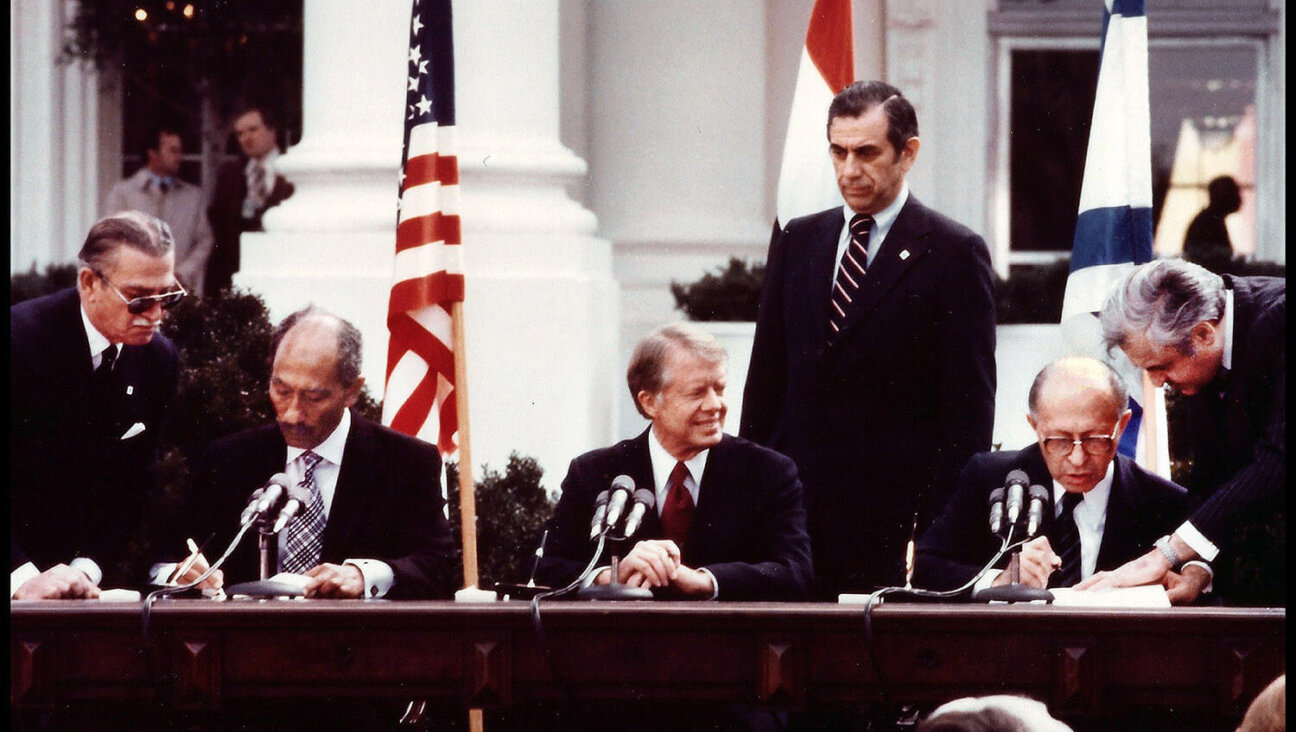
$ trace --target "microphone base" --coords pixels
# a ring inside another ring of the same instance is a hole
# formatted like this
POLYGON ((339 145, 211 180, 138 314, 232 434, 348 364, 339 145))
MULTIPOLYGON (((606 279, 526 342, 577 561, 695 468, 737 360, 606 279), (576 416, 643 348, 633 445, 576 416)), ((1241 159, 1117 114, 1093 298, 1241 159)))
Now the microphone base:
POLYGON ((603 585, 591 585, 581 588, 576 595, 580 599, 601 601, 614 600, 653 600, 653 593, 646 588, 632 587, 623 583, 611 583, 603 585))
POLYGON ((271 580, 259 580, 249 582, 239 583, 225 589, 228 596, 243 595, 251 597, 300 597, 304 596, 303 590, 294 584, 271 580))
POLYGON ((1007 585, 988 587, 973 593, 971 599, 976 602, 1030 602, 1042 600, 1050 604, 1055 600, 1053 594, 1048 590, 1020 584, 1011 584, 1007 585))

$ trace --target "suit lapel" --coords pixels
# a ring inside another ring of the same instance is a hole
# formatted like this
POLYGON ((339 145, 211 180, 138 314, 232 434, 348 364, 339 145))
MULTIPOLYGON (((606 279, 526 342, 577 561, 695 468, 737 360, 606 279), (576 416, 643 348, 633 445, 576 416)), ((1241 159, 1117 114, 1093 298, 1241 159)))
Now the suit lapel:
POLYGON ((927 236, 928 229, 921 205, 912 195, 902 208, 868 270, 849 312, 843 331, 848 331, 867 318, 892 288, 912 270, 925 255, 930 246, 927 236))
POLYGON ((833 283, 838 265, 836 254, 844 220, 841 208, 825 211, 814 223, 814 227, 805 243, 806 252, 791 251, 786 255, 791 259, 803 258, 805 268, 801 280, 806 283, 804 293, 808 296, 798 297, 790 303, 801 311, 800 315, 793 314, 787 322, 817 324, 813 332, 798 334, 800 338, 809 339, 810 347, 803 350, 817 357, 821 354, 827 343, 829 312, 833 283))
POLYGON ((376 450, 374 441, 369 434, 369 424, 352 411, 352 425, 344 447, 343 462, 338 477, 323 537, 322 558, 330 557, 332 548, 350 546, 352 537, 358 527, 364 524, 367 519, 368 504, 364 489, 365 476, 372 475, 377 466, 374 454, 376 450))
POLYGON ((1109 494, 1103 531, 1097 558, 1096 570, 1114 569, 1123 563, 1119 558, 1127 555, 1126 547, 1127 537, 1139 535, 1129 521, 1137 513, 1135 503, 1135 494, 1137 487, 1130 461, 1123 456, 1117 455, 1111 490, 1109 494))

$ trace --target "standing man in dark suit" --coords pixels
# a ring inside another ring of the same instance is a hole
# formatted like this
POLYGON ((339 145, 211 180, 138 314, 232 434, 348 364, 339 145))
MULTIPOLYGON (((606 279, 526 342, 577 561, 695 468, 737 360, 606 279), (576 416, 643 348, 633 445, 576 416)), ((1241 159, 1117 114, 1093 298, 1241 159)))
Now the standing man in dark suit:
MULTIPOLYGON (((1033 485, 1044 486, 1050 498, 1040 534, 1025 544, 1020 551, 1020 583, 1037 588, 1072 586, 1100 569, 1111 569, 1140 554, 1154 539, 1177 524, 1187 513, 1186 490, 1144 470, 1127 457, 1116 454, 1116 446, 1131 416, 1125 385, 1112 369, 1094 358, 1072 357, 1053 362, 1039 372, 1030 390, 1028 420, 1038 436, 1037 443, 1019 451, 983 452, 972 457, 943 513, 918 540, 914 582, 925 588, 947 590, 964 585, 994 556, 1001 539, 990 533, 987 523, 988 497, 1014 469, 1024 471, 1033 485)), ((1176 575, 1170 589, 1172 601, 1192 601, 1209 580, 1209 568, 1185 569, 1187 581, 1176 575)), ((1008 584, 1008 572, 987 572, 977 587, 1008 584)))
MULTIPOLYGON (((649 428, 636 438, 584 454, 572 461, 550 524, 549 544, 537 574, 546 585, 564 586, 574 580, 591 558, 590 529, 597 495, 621 474, 656 493, 655 510, 648 512, 619 565, 619 580, 632 586, 651 588, 656 596, 680 599, 761 600, 799 600, 808 593, 812 573, 800 484, 794 463, 780 454, 723 433, 726 353, 710 334, 686 323, 660 327, 637 344, 626 377, 638 411, 652 422, 649 428)), ((611 580, 610 567, 592 573, 592 583, 605 584, 611 580)))
MULTIPOLYGON (((350 411, 363 386, 360 332, 347 321, 312 307, 287 316, 272 334, 273 363, 269 389, 278 424, 254 428, 215 441, 194 463, 184 521, 192 537, 216 533, 214 546, 225 547, 237 531, 240 515, 251 493, 279 471, 314 498, 278 536, 278 569, 308 575, 307 597, 412 599, 449 598, 455 589, 455 544, 444 511, 439 482, 440 458, 434 446, 378 425, 350 411), (315 542, 305 531, 313 526, 315 542)), ((244 541, 207 585, 218 588, 226 577, 235 583, 258 579, 258 542, 244 541)), ((207 566, 205 558, 179 580, 194 580, 207 566)), ((167 578, 176 567, 163 565, 153 568, 158 577, 167 578)), ((177 550, 184 539, 172 541, 177 550)))
POLYGON ((266 210, 280 203, 294 193, 294 186, 275 170, 280 151, 278 145, 278 124, 266 108, 248 107, 236 115, 233 128, 243 155, 239 160, 224 163, 218 168, 215 191, 207 214, 216 240, 207 271, 205 296, 231 286, 232 275, 240 269, 240 234, 246 231, 262 231, 262 216, 266 210))
POLYGON ((158 332, 165 310, 179 302, 186 292, 175 281, 172 237, 166 223, 134 210, 102 218, 92 226, 80 251, 76 287, 12 306, 10 325, 11 598, 48 599, 63 597, 98 597, 99 587, 127 585, 121 564, 152 486, 165 414, 176 389, 179 368, 176 347, 158 332))
POLYGON ((907 543, 936 517, 969 456, 990 447, 995 391, 995 319, 989 251, 979 235, 919 203, 904 182, 920 148, 915 110, 897 89, 882 82, 856 82, 835 96, 828 113, 829 152, 846 205, 790 221, 771 243, 744 399, 741 435, 794 458, 804 484, 819 599, 834 599, 841 592, 871 592, 876 586, 902 584, 907 543))
POLYGON ((1188 559, 1201 557, 1214 563, 1220 574, 1221 593, 1225 600, 1284 604, 1285 551, 1271 541, 1249 549, 1241 545, 1245 528, 1285 513, 1285 280, 1281 278, 1221 276, 1183 260, 1165 259, 1145 264, 1131 272, 1111 293, 1101 313, 1103 337, 1109 348, 1118 347, 1159 386, 1165 384, 1179 394, 1175 409, 1185 409, 1186 435, 1177 435, 1193 458, 1187 484, 1192 512, 1188 520, 1139 558, 1086 582, 1086 587, 1125 586, 1154 583, 1188 559), (1242 550, 1263 572, 1263 580, 1273 586, 1260 596, 1248 596, 1252 588, 1235 585, 1228 569, 1242 550))

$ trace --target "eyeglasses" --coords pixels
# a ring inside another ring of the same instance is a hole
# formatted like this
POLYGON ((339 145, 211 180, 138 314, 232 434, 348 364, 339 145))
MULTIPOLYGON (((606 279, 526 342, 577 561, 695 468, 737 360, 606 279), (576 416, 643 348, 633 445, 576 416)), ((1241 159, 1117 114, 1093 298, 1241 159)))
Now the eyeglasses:
POLYGON ((160 304, 163 309, 170 309, 179 303, 188 292, 182 285, 177 283, 178 290, 154 295, 144 296, 128 299, 100 272, 95 269, 95 274, 107 284, 112 291, 125 303, 129 314, 141 314, 151 309, 154 304, 160 304))
POLYGON ((1093 456, 1100 456, 1109 454, 1113 446, 1116 433, 1115 426, 1111 435, 1107 436, 1091 436, 1075 439, 1064 437, 1046 437, 1041 440, 1043 450, 1052 457, 1059 458, 1064 458, 1070 455, 1076 445, 1080 445, 1085 454, 1093 456))

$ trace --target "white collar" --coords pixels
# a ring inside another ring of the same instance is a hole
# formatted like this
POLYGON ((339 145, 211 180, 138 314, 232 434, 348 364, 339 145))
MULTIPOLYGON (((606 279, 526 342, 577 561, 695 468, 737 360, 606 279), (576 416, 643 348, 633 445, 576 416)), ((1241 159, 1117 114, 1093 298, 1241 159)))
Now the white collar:
MULTIPOLYGON (((270 171, 274 170, 277 160, 280 155, 278 148, 274 147, 266 155, 259 159, 260 164, 265 170, 270 171)), ((251 174, 254 165, 258 160, 250 157, 245 165, 245 173, 251 174)))
POLYGON ((94 359, 111 346, 115 345, 110 342, 93 324, 90 320, 83 304, 80 307, 81 319, 86 332, 89 346, 89 354, 93 364, 94 359))
MULTIPOLYGON (((650 427, 649 431, 649 449, 653 473, 654 488, 660 506, 665 495, 667 482, 676 464, 679 460, 669 454, 650 427)), ((709 448, 700 452, 688 461, 684 461, 694 485, 690 490, 696 505, 698 491, 709 453, 709 448)))
MULTIPOLYGON (((1114 478, 1114 466, 1117 458, 1113 457, 1103 478, 1091 489, 1081 495, 1081 502, 1074 509, 1089 512, 1094 516, 1101 516, 1105 514, 1114 478)), ((1061 509, 1061 501, 1066 489, 1054 479, 1053 484, 1053 494, 1055 510, 1054 517, 1061 509)))
MULTIPOLYGON (((346 443, 352 422, 350 409, 345 409, 338 425, 326 439, 310 450, 331 464, 341 466, 346 443)), ((287 457, 285 465, 293 464, 306 450, 301 448, 289 446, 287 450, 287 457)))
POLYGON ((1235 318, 1234 291, 1230 288, 1226 288, 1225 293, 1226 297, 1223 317, 1220 326, 1224 338, 1222 360, 1222 368, 1231 370, 1234 340, 1233 335, 1235 318))
MULTIPOLYGON (((909 190, 906 181, 894 200, 883 209, 871 215, 874 221, 873 230, 878 240, 885 237, 909 197, 909 190)), ((857 214, 848 205, 844 205, 842 209, 845 225, 849 228, 850 220, 857 214)))

